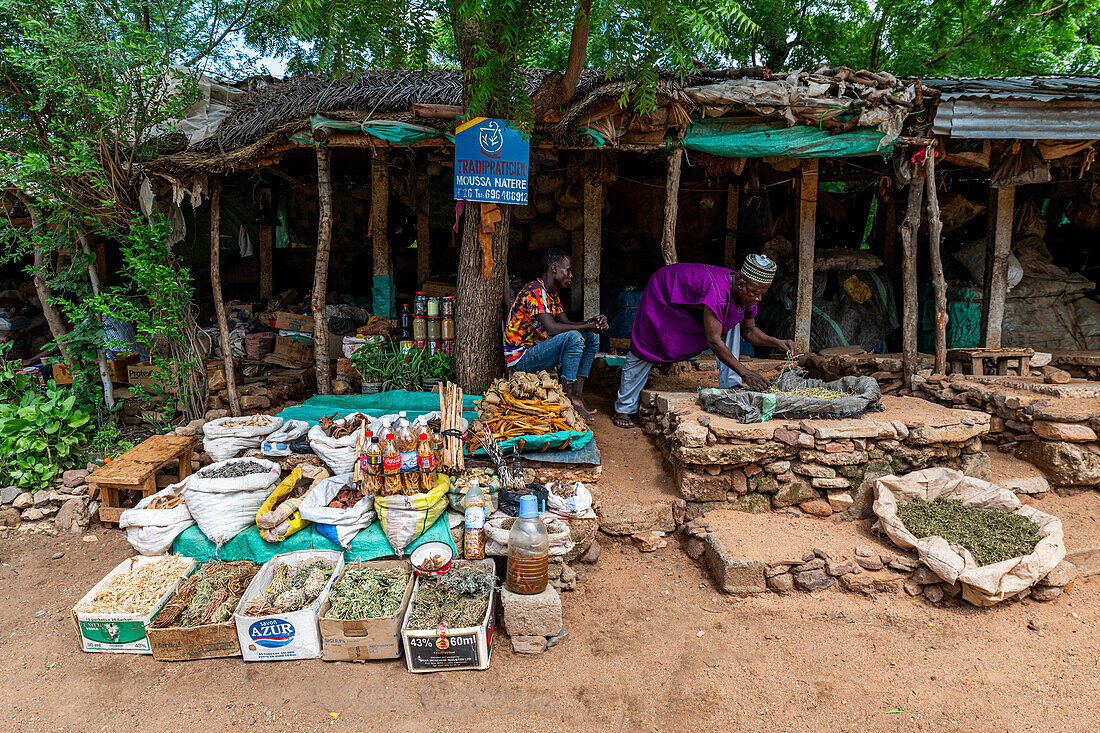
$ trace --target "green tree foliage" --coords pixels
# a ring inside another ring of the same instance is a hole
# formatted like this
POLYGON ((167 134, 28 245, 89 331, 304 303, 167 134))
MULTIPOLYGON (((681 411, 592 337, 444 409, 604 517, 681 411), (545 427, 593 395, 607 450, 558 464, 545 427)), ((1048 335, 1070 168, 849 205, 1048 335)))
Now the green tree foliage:
MULTIPOLYGON (((29 270, 40 278, 39 289, 69 323, 61 340, 78 369, 75 389, 105 373, 104 349, 110 348, 99 322, 107 314, 133 319, 141 336, 170 338, 187 322, 190 311, 189 276, 177 266, 166 245, 166 229, 158 223, 135 225, 141 165, 173 141, 174 123, 200 97, 196 75, 179 64, 235 74, 251 68, 251 53, 227 41, 269 11, 252 0, 177 0, 153 4, 95 0, 0 0, 0 108, 5 115, 0 131, 0 190, 17 198, 31 214, 31 227, 0 222, 0 261, 36 262, 29 270), (121 280, 110 284, 97 282, 91 243, 97 237, 120 247, 124 264, 121 280)), ((167 350, 177 360, 180 351, 167 350)))

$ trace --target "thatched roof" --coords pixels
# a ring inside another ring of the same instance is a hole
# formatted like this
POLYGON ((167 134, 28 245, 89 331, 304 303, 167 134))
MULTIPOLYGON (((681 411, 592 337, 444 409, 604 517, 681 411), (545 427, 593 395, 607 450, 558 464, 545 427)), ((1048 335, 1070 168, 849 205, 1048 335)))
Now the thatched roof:
MULTIPOLYGON (((453 121, 412 117, 413 104, 462 105, 462 78, 459 70, 441 69, 420 71, 369 70, 338 78, 317 74, 278 80, 248 80, 240 85, 250 89, 233 97, 216 133, 151 162, 149 170, 227 172, 251 168, 273 154, 292 146, 287 137, 310 129, 310 115, 319 114, 331 119, 353 121, 386 119, 409 122, 443 131, 453 129, 453 121)), ((829 118, 848 112, 864 112, 871 107, 897 106, 897 94, 913 88, 895 79, 852 78, 851 69, 772 75, 762 69, 733 69, 729 70, 703 70, 686 77, 662 71, 658 85, 658 110, 638 125, 622 118, 634 115, 618 111, 618 102, 625 89, 625 78, 596 70, 585 71, 571 99, 561 107, 561 121, 538 126, 537 132, 560 143, 570 140, 573 132, 581 128, 612 130, 615 143, 627 128, 661 134, 667 128, 683 129, 691 109, 703 106, 711 116, 721 107, 754 108, 758 114, 820 124, 816 110, 827 109, 829 118), (696 96, 699 90, 709 90, 704 99, 696 96)), ((523 71, 528 93, 534 93, 552 72, 532 68, 523 71)))

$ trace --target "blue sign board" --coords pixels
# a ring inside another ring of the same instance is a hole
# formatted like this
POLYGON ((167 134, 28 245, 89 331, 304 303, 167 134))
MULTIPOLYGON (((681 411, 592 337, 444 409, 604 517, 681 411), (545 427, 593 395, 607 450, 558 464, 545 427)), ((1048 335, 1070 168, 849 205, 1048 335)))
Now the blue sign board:
POLYGON ((455 137, 454 196, 457 200, 506 204, 528 204, 529 143, 527 137, 513 123, 502 119, 478 117, 463 123, 457 128, 455 137))

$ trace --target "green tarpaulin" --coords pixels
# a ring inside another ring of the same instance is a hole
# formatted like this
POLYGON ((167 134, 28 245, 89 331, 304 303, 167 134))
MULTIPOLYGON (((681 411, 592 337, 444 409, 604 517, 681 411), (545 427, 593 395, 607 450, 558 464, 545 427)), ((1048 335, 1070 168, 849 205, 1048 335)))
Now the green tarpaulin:
POLYGON ((858 128, 847 133, 832 134, 827 130, 805 125, 788 127, 785 122, 747 122, 722 118, 696 120, 690 125, 682 142, 686 148, 727 157, 771 157, 804 158, 878 155, 887 156, 892 152, 892 143, 880 146, 885 135, 873 128, 858 128))
MULTIPOLYGON (((173 553, 196 558, 200 563, 211 559, 230 560, 251 560, 261 564, 278 554, 306 549, 343 550, 339 545, 324 537, 317 530, 313 524, 280 542, 271 543, 262 539, 256 526, 252 525, 219 548, 202 533, 197 526, 192 526, 177 536, 172 545, 173 553)), ((346 562, 357 562, 396 555, 378 520, 356 534, 345 554, 346 562)), ((447 513, 443 513, 438 520, 406 548, 406 555, 419 545, 429 541, 442 541, 455 548, 448 525, 447 513)))
MULTIPOLYGON (((320 418, 338 414, 342 416, 358 411, 374 418, 405 411, 409 420, 439 409, 439 395, 434 393, 394 390, 371 395, 316 395, 300 404, 286 408, 278 414, 282 418, 306 421, 312 425, 317 424, 320 418)), ((477 417, 474 401, 480 399, 480 395, 465 395, 463 402, 463 417, 473 422, 477 417)))

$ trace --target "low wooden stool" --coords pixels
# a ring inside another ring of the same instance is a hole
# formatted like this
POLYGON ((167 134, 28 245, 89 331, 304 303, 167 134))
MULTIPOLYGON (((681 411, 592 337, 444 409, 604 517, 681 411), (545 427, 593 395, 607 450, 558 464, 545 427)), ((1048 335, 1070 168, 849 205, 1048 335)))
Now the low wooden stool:
POLYGON ((86 480, 90 487, 89 492, 92 496, 97 488, 102 502, 99 512, 100 522, 116 524, 125 508, 121 506, 120 490, 140 490, 144 498, 157 492, 156 472, 166 464, 174 460, 179 459, 178 477, 181 481, 192 473, 191 466, 194 449, 201 438, 191 436, 154 435, 113 461, 96 469, 86 480))
POLYGON ((983 359, 992 359, 996 365, 996 374, 1001 376, 1008 375, 1008 359, 1019 359, 1018 375, 1024 377, 1029 376, 1030 370, 1030 361, 1035 352, 1030 348, 1015 349, 1011 348, 955 348, 947 350, 947 360, 954 365, 958 373, 966 373, 967 364, 969 364, 970 374, 974 376, 984 376, 983 359))

